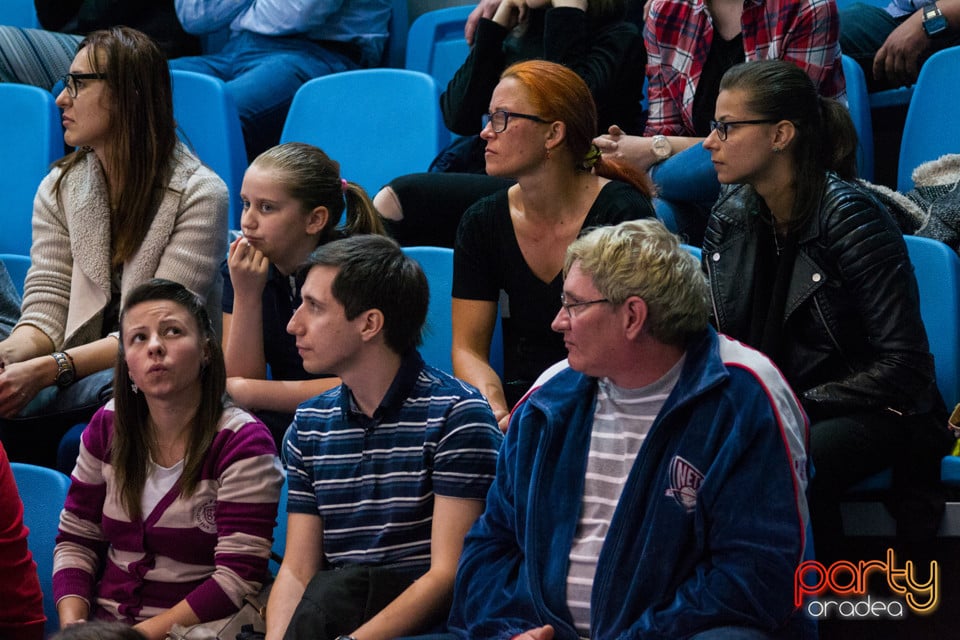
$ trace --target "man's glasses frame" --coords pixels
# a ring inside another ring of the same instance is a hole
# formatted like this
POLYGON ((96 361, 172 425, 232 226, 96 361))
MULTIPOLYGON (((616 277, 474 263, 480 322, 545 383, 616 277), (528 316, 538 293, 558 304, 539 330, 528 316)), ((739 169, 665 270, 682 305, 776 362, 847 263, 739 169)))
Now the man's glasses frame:
POLYGON ((606 298, 584 301, 571 302, 567 302, 566 295, 562 293, 560 297, 561 302, 561 306, 566 312, 570 320, 575 316, 571 309, 602 303, 608 303, 611 301, 606 298))

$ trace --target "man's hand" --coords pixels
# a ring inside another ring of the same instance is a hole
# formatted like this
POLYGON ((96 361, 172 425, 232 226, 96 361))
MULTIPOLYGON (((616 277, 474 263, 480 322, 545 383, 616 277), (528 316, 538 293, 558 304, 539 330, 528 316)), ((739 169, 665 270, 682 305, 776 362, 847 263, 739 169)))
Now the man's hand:
POLYGON ((931 41, 922 28, 922 18, 920 10, 895 28, 875 55, 873 67, 874 79, 885 80, 894 86, 909 85, 916 81, 922 60, 931 49, 931 41))
POLYGON ((483 18, 492 19, 502 1, 500 0, 480 0, 475 8, 470 14, 465 24, 464 34, 468 44, 473 45, 475 34, 480 21, 483 18))
POLYGON ((554 636, 554 631, 551 625, 546 625, 542 627, 533 629, 513 637, 512 640, 552 640, 554 636))

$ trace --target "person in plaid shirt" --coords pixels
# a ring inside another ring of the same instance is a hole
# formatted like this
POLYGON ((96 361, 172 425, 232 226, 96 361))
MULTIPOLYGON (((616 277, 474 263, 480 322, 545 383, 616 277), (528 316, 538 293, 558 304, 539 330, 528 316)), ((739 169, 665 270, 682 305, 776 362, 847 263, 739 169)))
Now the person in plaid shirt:
POLYGON ((737 62, 766 59, 786 59, 805 69, 823 96, 847 101, 841 61, 838 12, 834 2, 826 0, 713 0, 709 5, 703 0, 650 0, 644 31, 648 60, 647 68, 649 113, 644 136, 626 136, 618 126, 595 140, 602 151, 631 162, 641 170, 650 171, 662 199, 670 202, 679 232, 692 244, 699 244, 709 210, 719 193, 719 184, 708 154, 700 144, 708 133, 722 74, 737 62))

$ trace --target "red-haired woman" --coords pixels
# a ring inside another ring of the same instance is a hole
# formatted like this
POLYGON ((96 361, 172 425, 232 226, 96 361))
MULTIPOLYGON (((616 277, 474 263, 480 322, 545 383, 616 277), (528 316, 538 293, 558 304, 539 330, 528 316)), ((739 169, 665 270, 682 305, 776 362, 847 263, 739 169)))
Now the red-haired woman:
POLYGON ((567 247, 583 229, 654 215, 649 181, 644 175, 603 158, 591 142, 597 123, 596 109, 588 87, 578 75, 560 64, 544 61, 525 61, 507 68, 493 92, 481 135, 486 142, 485 161, 488 175, 517 179, 516 185, 478 201, 464 214, 456 235, 453 295, 453 362, 455 375, 478 387, 488 399, 502 428, 506 427, 509 407, 523 395, 543 369, 567 356, 561 337, 549 328, 561 305, 563 259, 567 247), (503 303, 505 381, 501 381, 489 364, 489 343, 497 319, 498 299, 503 303))

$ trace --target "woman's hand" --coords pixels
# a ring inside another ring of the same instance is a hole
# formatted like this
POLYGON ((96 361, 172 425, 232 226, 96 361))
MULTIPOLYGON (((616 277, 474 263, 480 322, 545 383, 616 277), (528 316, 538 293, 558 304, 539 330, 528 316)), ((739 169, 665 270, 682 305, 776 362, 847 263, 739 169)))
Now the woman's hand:
POLYGON ((656 164, 657 159, 653 152, 651 139, 647 137, 628 135, 616 125, 609 126, 608 133, 597 137, 593 141, 604 155, 608 155, 624 162, 643 172, 647 172, 652 165, 656 164))
POLYGON ((269 261, 263 253, 248 243, 245 238, 239 237, 230 245, 228 257, 228 266, 232 284, 235 292, 241 292, 259 297, 261 296, 266 284, 269 266, 269 261))
POLYGON ((55 371, 55 363, 50 356, 41 356, 22 362, 16 362, 3 366, 0 372, 0 417, 9 418, 16 416, 37 394, 41 389, 54 383, 55 371))
POLYGON ((64 596, 57 604, 57 611, 61 629, 77 624, 85 623, 89 614, 89 606, 85 599, 78 596, 64 596))
POLYGON ((526 19, 528 9, 525 0, 502 0, 499 6, 493 16, 493 21, 508 29, 512 29, 522 22, 526 19))

